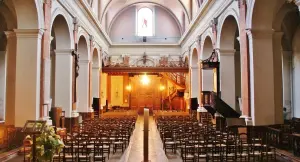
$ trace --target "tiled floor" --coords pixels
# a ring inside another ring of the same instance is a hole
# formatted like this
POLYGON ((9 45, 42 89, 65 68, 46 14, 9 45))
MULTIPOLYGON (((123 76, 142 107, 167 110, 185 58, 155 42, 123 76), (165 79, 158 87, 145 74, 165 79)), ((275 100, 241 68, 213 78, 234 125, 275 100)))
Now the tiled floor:
MULTIPOLYGON (((181 162, 181 158, 178 158, 179 156, 172 154, 168 155, 168 158, 165 154, 163 149, 163 145, 160 138, 159 133, 155 124, 155 122, 152 117, 150 117, 149 126, 149 160, 151 160, 151 162, 166 162, 170 161, 175 162, 181 162)), ((139 162, 143 161, 143 126, 144 122, 143 120, 143 116, 139 116, 137 120, 136 127, 135 129, 128 148, 120 160, 120 162, 139 162)))

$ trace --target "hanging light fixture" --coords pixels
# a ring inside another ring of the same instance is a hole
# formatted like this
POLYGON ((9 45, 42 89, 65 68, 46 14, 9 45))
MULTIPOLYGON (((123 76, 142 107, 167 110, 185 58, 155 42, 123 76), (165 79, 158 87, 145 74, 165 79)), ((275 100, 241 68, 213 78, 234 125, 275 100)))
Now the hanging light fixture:
POLYGON ((150 83, 150 79, 149 78, 146 74, 146 73, 142 76, 141 81, 141 83, 144 85, 148 85, 150 83))

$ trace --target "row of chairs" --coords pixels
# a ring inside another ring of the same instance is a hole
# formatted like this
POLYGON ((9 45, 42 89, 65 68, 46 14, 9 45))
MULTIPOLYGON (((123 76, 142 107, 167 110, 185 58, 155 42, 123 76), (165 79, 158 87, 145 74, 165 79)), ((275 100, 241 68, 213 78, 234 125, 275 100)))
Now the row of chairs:
POLYGON ((228 128, 222 131, 217 130, 215 125, 210 123, 202 124, 188 117, 176 116, 171 117, 161 117, 156 120, 158 129, 159 129, 165 152, 170 150, 174 153, 179 153, 184 162, 191 161, 191 162, 208 161, 239 161, 243 162, 256 161, 276 161, 276 149, 270 145, 267 140, 263 138, 263 134, 259 135, 259 132, 255 137, 246 132, 241 132, 228 128))
POLYGON ((65 146, 60 154, 56 154, 53 161, 56 162, 68 162, 66 161, 74 162, 78 162, 99 161, 104 162, 110 158, 110 154, 113 153, 114 154, 119 151, 124 152, 129 143, 132 133, 134 129, 136 120, 136 116, 127 116, 123 117, 99 118, 92 119, 88 119, 84 121, 79 125, 73 127, 72 132, 63 136, 65 146))

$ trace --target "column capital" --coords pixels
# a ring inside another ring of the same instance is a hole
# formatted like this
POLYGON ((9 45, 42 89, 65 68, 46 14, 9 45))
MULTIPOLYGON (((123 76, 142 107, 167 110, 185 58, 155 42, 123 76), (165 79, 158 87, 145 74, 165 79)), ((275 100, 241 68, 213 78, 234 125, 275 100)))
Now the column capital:
POLYGON ((16 37, 16 33, 13 31, 4 31, 5 34, 7 39, 11 38, 16 37))
POLYGON ((79 60, 79 63, 82 64, 87 64, 91 62, 88 60, 79 60))
MULTIPOLYGON (((274 31, 275 30, 251 30, 252 35, 253 39, 260 39, 267 38, 271 38, 273 37, 274 31)), ((279 33, 281 33, 279 32, 274 32, 276 33, 278 34, 279 33)))
POLYGON ((218 50, 220 54, 220 58, 222 56, 234 56, 236 51, 235 49, 220 49, 218 50))
POLYGON ((44 32, 44 29, 14 29, 14 33, 15 32, 17 37, 22 38, 39 38, 41 39, 44 32))
POLYGON ((70 57, 72 53, 72 49, 58 49, 53 51, 56 53, 54 54, 59 55, 70 55, 70 57))

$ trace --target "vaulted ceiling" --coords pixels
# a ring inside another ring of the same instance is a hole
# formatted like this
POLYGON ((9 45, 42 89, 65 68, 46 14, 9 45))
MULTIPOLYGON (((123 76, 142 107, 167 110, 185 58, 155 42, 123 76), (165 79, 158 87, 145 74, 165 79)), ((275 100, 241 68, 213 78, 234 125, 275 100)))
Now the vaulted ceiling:
POLYGON ((181 25, 182 27, 187 21, 187 25, 190 21, 191 17, 190 11, 191 12, 190 5, 191 7, 191 0, 101 0, 100 3, 101 13, 100 22, 106 26, 107 27, 109 27, 113 21, 121 12, 125 10, 132 5, 143 4, 151 3, 159 6, 162 7, 168 11, 174 16, 181 25))

